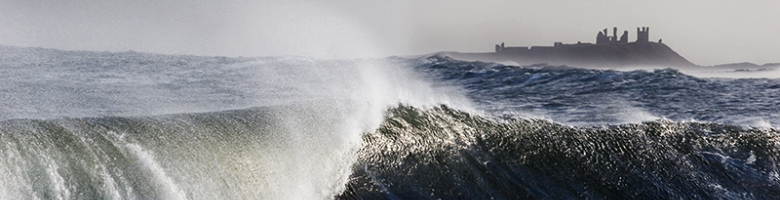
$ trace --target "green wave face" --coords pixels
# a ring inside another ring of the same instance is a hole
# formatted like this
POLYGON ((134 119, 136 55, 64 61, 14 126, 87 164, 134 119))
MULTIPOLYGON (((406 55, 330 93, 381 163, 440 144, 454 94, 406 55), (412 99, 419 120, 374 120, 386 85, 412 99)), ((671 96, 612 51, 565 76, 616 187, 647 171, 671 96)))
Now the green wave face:
POLYGON ((354 144, 345 139, 344 127, 348 125, 343 121, 345 113, 338 111, 331 112, 302 107, 267 107, 211 113, 166 115, 151 117, 119 117, 49 120, 13 120, 0 123, 0 168, 0 198, 5 199, 253 199, 281 199, 288 198, 317 199, 330 198, 342 191, 353 159, 350 155, 354 144))

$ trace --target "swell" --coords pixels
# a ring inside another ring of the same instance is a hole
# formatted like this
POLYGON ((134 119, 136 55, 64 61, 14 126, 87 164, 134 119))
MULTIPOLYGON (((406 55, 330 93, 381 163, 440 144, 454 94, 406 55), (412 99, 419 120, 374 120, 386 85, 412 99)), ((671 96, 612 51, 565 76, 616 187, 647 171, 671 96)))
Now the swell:
POLYGON ((596 127, 573 127, 537 119, 511 119, 499 121, 484 118, 443 106, 424 110, 409 106, 400 106, 389 110, 385 121, 377 131, 363 136, 364 146, 359 152, 346 192, 336 197, 342 199, 561 199, 583 198, 592 199, 771 199, 780 194, 780 179, 778 175, 780 152, 780 137, 775 129, 746 129, 741 127, 716 123, 676 122, 662 120, 623 125, 596 127))
POLYGON ((465 198, 480 199, 641 198, 666 199, 685 198, 770 199, 780 194, 778 131, 771 129, 750 129, 718 123, 675 122, 662 120, 634 124, 594 127, 574 127, 536 119, 490 119, 444 106, 423 109, 402 105, 387 110, 385 119, 376 131, 364 134, 358 152, 344 135, 343 119, 347 113, 318 111, 311 106, 265 107, 209 113, 168 115, 149 117, 115 117, 48 120, 12 120, 0 122, 0 177, 0 197, 11 199, 51 198, 184 199, 240 199, 293 198, 316 199, 334 197, 345 199, 372 199, 393 198, 412 199, 465 198))

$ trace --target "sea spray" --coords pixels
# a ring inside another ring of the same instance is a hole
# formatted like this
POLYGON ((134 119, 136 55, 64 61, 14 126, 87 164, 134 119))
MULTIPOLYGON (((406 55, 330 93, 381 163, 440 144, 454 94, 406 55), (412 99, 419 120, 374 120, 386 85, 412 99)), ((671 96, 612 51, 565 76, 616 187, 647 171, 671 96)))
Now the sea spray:
POLYGON ((0 128, 4 131, 2 140, 7 146, 1 150, 4 156, 1 168, 6 172, 4 181, 17 181, 3 188, 3 198, 21 198, 35 196, 42 198, 67 199, 97 197, 197 199, 230 198, 234 199, 299 197, 304 198, 328 198, 339 192, 345 178, 350 172, 351 161, 344 149, 354 149, 337 136, 344 131, 339 129, 346 124, 338 119, 347 118, 341 113, 312 111, 316 108, 292 106, 284 108, 270 108, 218 113, 209 113, 136 118, 116 118, 70 119, 51 121, 36 121, 16 120, 4 122, 0 128), (122 134, 124 139, 116 139, 113 134, 122 134))
MULTIPOLYGON (((3 176, 13 184, 3 185, 2 198, 60 198, 64 199, 95 198, 141 199, 146 198, 183 199, 328 199, 344 191, 356 157, 353 153, 362 148, 361 134, 375 130, 382 122, 385 111, 401 102, 425 107, 445 103, 465 106, 467 101, 448 90, 437 90, 410 71, 403 61, 361 60, 345 61, 282 57, 243 62, 227 61, 201 61, 200 67, 192 67, 185 63, 157 68, 141 65, 137 68, 119 68, 122 74, 129 72, 135 76, 157 77, 141 84, 128 79, 93 74, 89 72, 105 72, 80 69, 68 72, 72 76, 94 77, 97 90, 75 85, 71 86, 89 99, 106 90, 134 90, 161 95, 136 97, 120 92, 108 99, 116 105, 94 108, 76 107, 59 107, 59 113, 73 113, 74 118, 36 120, 18 119, 3 121, 1 127, 4 156, 0 170, 10 172, 3 176), (94 116, 95 113, 114 113, 119 116, 94 116), (139 112, 160 113, 152 116, 140 115, 139 112), (94 109, 87 116, 83 118, 84 109, 94 109), (189 113, 186 106, 196 106, 189 113), (153 71, 134 71, 146 68, 153 71), (214 105, 202 106, 209 102, 214 105)), ((129 60, 147 58, 142 55, 131 55, 129 60)), ((44 86, 43 91, 57 88, 44 86)), ((11 80, 12 85, 21 81, 11 80)))
MULTIPOLYGON (((153 187, 157 188, 159 191, 159 196, 164 199, 187 199, 185 192, 181 191, 171 178, 167 176, 163 168, 159 166, 156 162, 153 155, 146 151, 138 145, 134 144, 126 144, 127 152, 130 154, 134 155, 137 160, 139 167, 144 168, 150 179, 154 181, 153 187)), ((104 173, 98 172, 102 175, 104 173)), ((111 181, 107 183, 113 182, 111 181)))

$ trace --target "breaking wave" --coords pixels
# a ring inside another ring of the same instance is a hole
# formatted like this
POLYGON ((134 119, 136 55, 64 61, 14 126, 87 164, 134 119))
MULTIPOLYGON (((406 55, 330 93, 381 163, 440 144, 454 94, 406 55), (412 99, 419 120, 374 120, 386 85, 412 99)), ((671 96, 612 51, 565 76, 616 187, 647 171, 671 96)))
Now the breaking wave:
POLYGON ((778 123, 780 79, 752 78, 702 78, 671 69, 621 71, 540 64, 525 66, 457 60, 439 55, 414 58, 395 57, 370 60, 324 60, 293 57, 237 58, 159 55, 130 52, 79 52, 2 46, 0 52, 0 163, 0 199, 334 199, 611 199, 771 199, 780 195, 778 123))

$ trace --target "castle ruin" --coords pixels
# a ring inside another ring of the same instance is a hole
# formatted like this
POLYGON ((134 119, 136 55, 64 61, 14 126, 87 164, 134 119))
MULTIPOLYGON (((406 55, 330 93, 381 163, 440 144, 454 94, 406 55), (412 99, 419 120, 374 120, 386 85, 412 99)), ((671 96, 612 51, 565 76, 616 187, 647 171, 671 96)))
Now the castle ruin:
POLYGON ((649 40, 649 27, 641 27, 641 30, 638 26, 637 31, 637 43, 647 43, 649 40))
POLYGON ((559 65, 589 67, 622 66, 636 65, 641 66, 696 66, 677 53, 659 39, 658 42, 650 41, 648 27, 637 27, 636 40, 629 41, 629 31, 620 31, 616 27, 611 30, 605 29, 597 32, 595 42, 582 42, 570 43, 554 42, 552 46, 511 46, 501 43, 495 45, 495 52, 471 53, 464 53, 452 52, 446 53, 458 59, 497 62, 511 61, 520 65, 535 64, 559 65))
MULTIPOLYGON (((553 47, 547 46, 517 47, 506 47, 504 43, 495 45, 496 53, 543 53, 548 51, 552 48, 558 48, 562 47, 573 46, 594 45, 595 44, 589 43, 585 43, 579 42, 575 44, 564 44, 561 42, 555 42, 553 47)), ((596 41, 595 45, 627 44, 629 43, 628 38, 628 31, 624 31, 620 37, 617 36, 618 32, 618 28, 614 26, 612 35, 610 36, 607 29, 603 29, 603 31, 599 31, 596 37, 596 41)), ((635 43, 649 43, 649 27, 637 27, 637 39, 635 43)))

